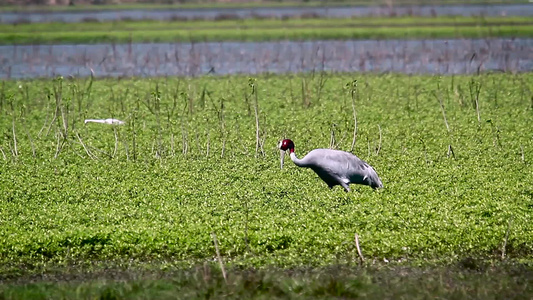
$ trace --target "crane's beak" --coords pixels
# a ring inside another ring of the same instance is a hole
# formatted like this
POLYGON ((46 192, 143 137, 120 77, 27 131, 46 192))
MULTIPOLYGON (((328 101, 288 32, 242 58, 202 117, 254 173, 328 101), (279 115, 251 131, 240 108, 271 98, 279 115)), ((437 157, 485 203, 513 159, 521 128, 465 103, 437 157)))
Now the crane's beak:
POLYGON ((281 165, 281 169, 283 169, 284 159, 284 158, 286 151, 280 149, 280 155, 281 163, 280 161, 281 165))

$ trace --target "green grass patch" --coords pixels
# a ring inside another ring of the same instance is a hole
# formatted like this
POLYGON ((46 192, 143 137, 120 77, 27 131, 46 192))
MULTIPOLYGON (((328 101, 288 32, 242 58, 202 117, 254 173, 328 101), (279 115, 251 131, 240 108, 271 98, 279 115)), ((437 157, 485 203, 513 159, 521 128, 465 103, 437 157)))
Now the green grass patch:
POLYGON ((185 298, 227 297, 240 298, 364 298, 439 297, 451 299, 531 298, 533 231, 533 197, 531 164, 533 160, 531 74, 482 74, 478 76, 425 76, 319 73, 303 75, 266 75, 253 79, 242 76, 183 78, 121 79, 72 79, 5 81, 0 85, 0 259, 0 299, 43 298, 170 298, 178 293, 185 298), (289 161, 280 171, 277 144, 283 136, 294 139, 299 157, 318 147, 350 150, 354 129, 353 106, 358 116, 354 153, 375 167, 385 187, 377 192, 365 186, 353 186, 349 194, 339 187, 331 190, 310 170, 299 168, 289 161), (84 123, 84 119, 113 117, 126 121, 124 126, 84 123), (228 277, 225 283, 219 265, 211 233, 215 233, 228 277), (353 234, 358 233, 364 262, 360 264, 353 234), (353 101, 345 85, 358 78, 353 101), (251 84, 257 87, 257 94, 252 94, 251 84))
POLYGON ((368 260, 451 261, 468 255, 495 259, 505 255, 516 260, 532 258, 533 226, 529 219, 533 209, 531 160, 533 141, 529 127, 532 121, 531 74, 440 77, 387 75, 343 75, 317 74, 296 76, 268 76, 257 78, 260 146, 256 153, 256 127, 254 99, 246 77, 203 77, 195 79, 63 80, 4 81, 0 90, 0 129, 4 135, 0 143, 0 260, 6 272, 26 266, 89 260, 156 259, 190 262, 214 258, 211 231, 217 234, 222 255, 233 265, 256 266, 324 265, 357 260, 353 237, 360 234, 363 253, 368 260), (350 150, 354 124, 351 100, 343 86, 355 78, 360 79, 355 101, 359 128, 354 152, 376 168, 386 188, 377 192, 361 185, 348 194, 339 189, 331 190, 311 171, 288 164, 280 171, 277 143, 283 136, 294 139, 299 156, 315 148, 329 146, 333 137, 334 148, 350 150), (115 127, 91 123, 83 125, 84 118, 122 118, 128 125, 115 127), (445 126, 442 106, 450 129, 445 126))
POLYGON ((159 21, 127 21, 105 22, 57 23, 31 23, 7 24, 0 24, 0 31, 11 32, 35 32, 76 31, 82 32, 87 31, 128 31, 151 30, 156 31, 174 29, 185 29, 189 30, 202 29, 235 29, 258 28, 279 28, 350 27, 415 27, 466 26, 531 25, 531 18, 523 17, 453 17, 444 16, 440 17, 400 17, 392 18, 376 17, 368 18, 364 17, 358 18, 290 18, 285 20, 273 19, 241 19, 219 20, 159 21))
POLYGON ((305 19, 277 20, 244 20, 173 22, 157 22, 151 21, 129 22, 83 23, 72 24, 56 23, 36 24, 0 25, 0 44, 65 43, 89 43, 112 42, 120 43, 135 42, 175 42, 198 41, 265 41, 288 40, 367 39, 474 38, 509 37, 518 37, 529 38, 533 36, 533 24, 526 18, 457 18, 444 17, 440 18, 399 18, 387 19, 383 18, 371 19, 305 19))

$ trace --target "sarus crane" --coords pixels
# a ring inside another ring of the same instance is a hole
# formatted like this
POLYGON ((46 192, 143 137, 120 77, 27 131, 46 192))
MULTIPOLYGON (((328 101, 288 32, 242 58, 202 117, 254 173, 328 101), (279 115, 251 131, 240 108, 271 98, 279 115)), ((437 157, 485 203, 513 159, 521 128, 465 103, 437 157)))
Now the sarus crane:
POLYGON ((367 163, 351 153, 343 151, 330 149, 314 149, 301 159, 298 158, 294 152, 296 147, 291 139, 285 139, 280 142, 279 147, 281 154, 281 168, 283 168, 284 158, 286 151, 290 151, 290 158, 297 166, 301 167, 310 168, 328 185, 330 189, 337 185, 341 185, 347 193, 350 191, 349 184, 356 184, 367 185, 375 189, 383 187, 381 180, 375 170, 367 163))

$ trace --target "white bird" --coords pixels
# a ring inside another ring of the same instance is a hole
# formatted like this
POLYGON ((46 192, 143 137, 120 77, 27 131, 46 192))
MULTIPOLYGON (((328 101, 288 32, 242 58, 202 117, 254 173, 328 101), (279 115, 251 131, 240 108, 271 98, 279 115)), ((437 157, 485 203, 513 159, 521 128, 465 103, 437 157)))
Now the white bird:
POLYGON ((349 184, 358 184, 367 185, 375 189, 384 187, 377 173, 369 164, 350 153, 338 150, 326 149, 315 149, 308 153, 304 158, 300 159, 294 153, 295 146, 292 140, 288 139, 284 139, 279 146, 281 153, 281 168, 283 168, 284 158, 286 151, 290 151, 290 156, 292 160, 297 166, 310 168, 328 185, 330 189, 337 185, 341 185, 348 193, 350 191, 349 184))
POLYGON ((86 124, 90 122, 106 124, 113 125, 124 125, 125 123, 126 122, 117 119, 109 118, 107 119, 85 119, 84 124, 86 124))

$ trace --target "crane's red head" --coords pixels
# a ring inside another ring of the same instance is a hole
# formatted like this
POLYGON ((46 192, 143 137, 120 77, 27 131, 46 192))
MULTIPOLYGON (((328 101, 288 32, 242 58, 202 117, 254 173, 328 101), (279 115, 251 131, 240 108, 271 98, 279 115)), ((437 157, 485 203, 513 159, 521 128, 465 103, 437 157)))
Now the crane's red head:
POLYGON ((283 139, 285 140, 282 140, 279 146, 280 150, 287 151, 288 149, 291 153, 295 151, 294 150, 295 146, 292 140, 288 139, 283 139))

